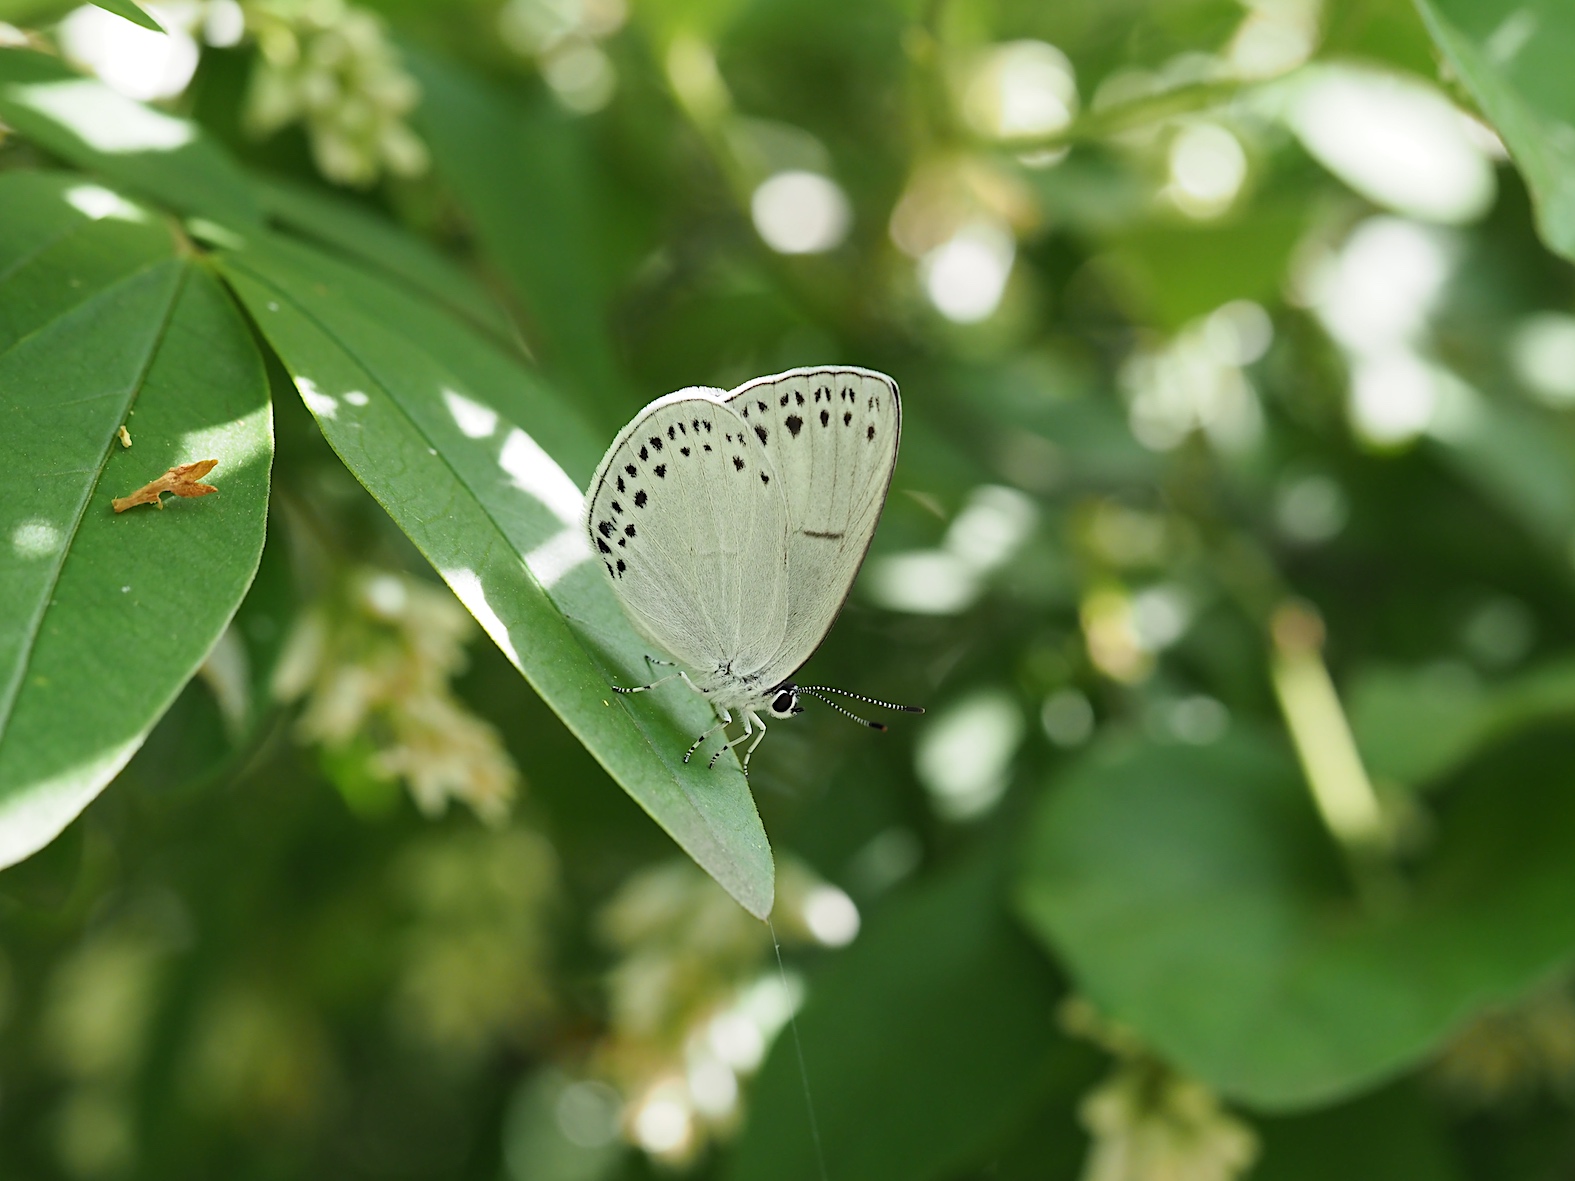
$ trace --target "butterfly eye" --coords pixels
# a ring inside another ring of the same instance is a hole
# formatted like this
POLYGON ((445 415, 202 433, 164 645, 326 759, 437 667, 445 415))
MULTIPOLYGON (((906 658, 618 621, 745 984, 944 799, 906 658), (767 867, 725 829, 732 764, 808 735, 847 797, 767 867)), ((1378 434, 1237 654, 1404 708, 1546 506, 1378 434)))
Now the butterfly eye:
POLYGON ((777 694, 771 704, 771 709, 774 714, 781 716, 788 716, 795 711, 794 707, 796 703, 795 695, 788 691, 784 691, 777 694))

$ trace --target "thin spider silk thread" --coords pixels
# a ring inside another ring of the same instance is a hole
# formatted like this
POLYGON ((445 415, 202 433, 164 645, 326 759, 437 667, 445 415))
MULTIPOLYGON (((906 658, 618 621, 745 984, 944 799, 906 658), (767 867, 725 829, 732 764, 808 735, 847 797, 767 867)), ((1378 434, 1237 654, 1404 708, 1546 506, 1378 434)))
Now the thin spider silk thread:
MULTIPOLYGON (((829 1181, 829 1177, 812 1097, 803 1050, 796 1019, 796 1005, 790 1012, 789 1021, 791 1028, 806 1106, 810 1130, 821 1181, 829 1181)), ((785 999, 790 992, 778 938, 770 918, 766 921, 772 937, 785 999)))

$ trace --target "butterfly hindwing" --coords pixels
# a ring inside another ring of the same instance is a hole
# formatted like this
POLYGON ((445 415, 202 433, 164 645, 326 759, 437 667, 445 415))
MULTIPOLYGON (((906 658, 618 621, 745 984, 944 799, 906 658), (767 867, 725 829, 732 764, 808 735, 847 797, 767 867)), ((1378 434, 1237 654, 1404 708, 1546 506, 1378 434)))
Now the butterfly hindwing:
POLYGON ((825 367, 794 370, 746 383, 726 397, 774 465, 786 500, 788 568, 787 619, 780 647, 771 655, 763 680, 769 684, 785 679, 809 658, 829 630, 846 599, 872 539, 887 494, 900 441, 901 411, 896 383, 881 373, 853 367, 825 367))
POLYGON ((687 390, 652 402, 620 433, 593 478, 588 499, 587 527, 590 543, 627 615, 647 638, 694 670, 709 672, 728 665, 744 672, 765 666, 782 646, 788 621, 788 506, 771 458, 748 422, 722 401, 723 391, 687 390))

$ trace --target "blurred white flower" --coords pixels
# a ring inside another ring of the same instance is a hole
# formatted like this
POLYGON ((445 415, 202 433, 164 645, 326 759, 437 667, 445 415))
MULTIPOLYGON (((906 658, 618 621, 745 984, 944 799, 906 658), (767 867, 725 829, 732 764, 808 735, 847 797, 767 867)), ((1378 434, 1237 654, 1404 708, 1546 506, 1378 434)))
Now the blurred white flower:
POLYGON ((915 755, 917 776, 928 790, 937 814, 948 820, 970 820, 987 813, 1000 799, 1010 782, 1010 767, 1026 730, 1022 715, 1012 696, 1003 690, 984 690, 941 710, 920 732, 915 755))
POLYGON ((244 120, 250 133, 265 137, 296 121, 305 123, 316 165, 327 179, 345 185, 368 186, 385 171, 401 177, 423 174, 430 163, 426 147, 404 120, 420 99, 416 80, 404 69, 376 14, 338 0, 246 0, 242 12, 260 51, 248 92, 244 120))
POLYGON ((1272 325, 1259 306, 1239 300, 1185 326, 1169 343, 1157 348, 1142 348, 1131 356, 1121 370, 1120 381, 1128 399, 1129 424, 1138 442, 1153 450, 1170 450, 1180 445, 1193 431, 1201 429, 1213 445, 1226 452, 1245 450, 1255 445, 1262 433, 1262 413, 1256 391, 1242 368, 1265 352, 1272 337, 1272 325))
POLYGON ((1073 65, 1061 50, 1043 41, 1021 40, 996 46, 985 52, 971 68, 963 92, 963 112, 980 133, 997 139, 1038 138, 1061 132, 1070 125, 1077 111, 1078 95, 1073 65))
POLYGON ((800 170, 786 170, 771 175, 756 188, 751 198, 751 215, 757 231, 769 247, 782 254, 805 254, 820 253, 833 249, 843 241, 851 223, 851 207, 842 189, 830 178, 815 172, 800 170))
POLYGON ((1575 404, 1575 317, 1564 313, 1543 312, 1527 317, 1516 329, 1510 341, 1510 358, 1517 377, 1527 389, 1548 405, 1563 408, 1575 404))
POLYGON ((494 728, 469 712, 453 694, 448 681, 465 667, 464 645, 477 631, 473 620, 448 592, 402 575, 364 570, 350 579, 340 596, 309 609, 298 618, 275 667, 271 688, 275 699, 286 702, 307 698, 296 727, 301 740, 335 751, 356 751, 363 771, 378 779, 404 778, 419 809, 429 815, 442 814, 450 798, 465 801, 482 819, 496 824, 506 818, 520 779, 494 728))
POLYGON ((1248 160, 1240 141, 1230 131, 1216 123, 1198 122, 1185 125, 1171 141, 1168 158, 1170 179, 1164 193, 1178 209, 1192 218, 1205 219, 1221 216, 1233 204, 1247 177, 1248 160))
POLYGON ((1009 229, 999 222, 977 218, 964 225, 952 236, 925 255, 920 262, 920 275, 925 290, 936 309, 947 318, 959 323, 975 323, 991 317, 1002 299, 1015 258, 1015 240, 1009 229))
MULTIPOLYGON (((676 1165, 692 1159, 709 1138, 730 1131, 736 1121, 740 1079, 757 1069, 769 1045, 803 999, 796 978, 780 971, 772 951, 772 930, 748 914, 706 874, 685 858, 635 874, 597 916, 601 937, 620 957, 608 978, 610 1031, 593 1053, 591 1067, 616 1084, 628 1099, 623 1127, 629 1140, 653 1156, 676 1165)), ((779 860, 773 924, 784 945, 811 943, 838 948, 857 935, 860 913, 848 895, 791 858, 779 860)))

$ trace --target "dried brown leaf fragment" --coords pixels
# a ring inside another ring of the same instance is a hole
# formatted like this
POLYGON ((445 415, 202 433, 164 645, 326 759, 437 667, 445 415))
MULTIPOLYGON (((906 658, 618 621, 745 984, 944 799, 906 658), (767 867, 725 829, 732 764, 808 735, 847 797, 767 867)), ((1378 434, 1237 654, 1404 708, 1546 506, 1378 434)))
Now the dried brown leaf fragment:
POLYGON ((161 476, 126 496, 112 500, 114 511, 120 513, 141 504, 153 504, 162 509, 161 493, 168 492, 181 497, 200 497, 217 491, 216 487, 198 482, 218 464, 217 459, 208 459, 172 467, 161 476))

